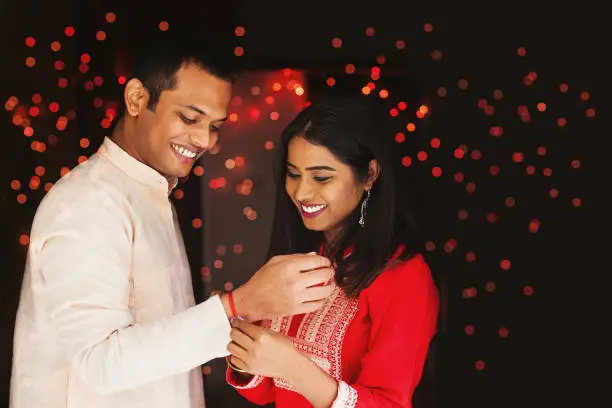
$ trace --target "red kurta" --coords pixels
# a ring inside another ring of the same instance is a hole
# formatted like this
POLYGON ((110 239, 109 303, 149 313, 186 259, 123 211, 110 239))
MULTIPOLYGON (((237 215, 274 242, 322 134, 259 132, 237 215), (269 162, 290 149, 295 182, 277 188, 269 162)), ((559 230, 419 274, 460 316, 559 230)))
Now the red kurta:
MULTIPOLYGON (((337 289, 322 308, 311 313, 263 321, 262 325, 290 337, 298 349, 309 357, 322 369, 339 382, 338 395, 331 408, 343 407, 410 408, 413 390, 420 380, 430 341, 435 333, 439 304, 439 297, 429 269, 422 256, 418 255, 409 260, 392 266, 376 278, 372 284, 361 292, 357 299, 348 298, 342 289, 337 289)), ((246 384, 233 370, 228 368, 227 379, 243 396, 254 403, 262 405, 274 402, 278 408, 304 408, 312 406, 304 397, 296 392, 292 385, 281 379, 255 376, 246 384)))

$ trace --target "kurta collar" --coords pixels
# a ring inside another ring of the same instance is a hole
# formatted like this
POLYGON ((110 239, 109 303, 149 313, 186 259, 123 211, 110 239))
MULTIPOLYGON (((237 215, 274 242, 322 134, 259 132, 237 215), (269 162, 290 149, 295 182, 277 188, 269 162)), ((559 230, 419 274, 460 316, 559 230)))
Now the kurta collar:
POLYGON ((169 195, 178 183, 177 177, 167 177, 161 174, 156 170, 139 161, 130 155, 117 144, 108 137, 105 137, 103 144, 99 149, 98 153, 106 157, 130 177, 154 189, 169 195))

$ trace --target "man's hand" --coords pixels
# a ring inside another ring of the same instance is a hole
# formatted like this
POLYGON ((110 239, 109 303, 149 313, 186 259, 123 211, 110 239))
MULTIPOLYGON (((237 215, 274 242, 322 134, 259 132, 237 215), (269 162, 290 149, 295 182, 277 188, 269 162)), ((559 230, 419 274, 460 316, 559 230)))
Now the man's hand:
POLYGON ((268 318, 306 313, 311 312, 321 307, 326 298, 330 296, 335 288, 335 284, 333 279, 334 273, 328 258, 312 254, 297 254, 277 256, 272 258, 259 270, 254 274, 248 282, 234 291, 234 298, 237 314, 249 321, 256 321, 268 318))

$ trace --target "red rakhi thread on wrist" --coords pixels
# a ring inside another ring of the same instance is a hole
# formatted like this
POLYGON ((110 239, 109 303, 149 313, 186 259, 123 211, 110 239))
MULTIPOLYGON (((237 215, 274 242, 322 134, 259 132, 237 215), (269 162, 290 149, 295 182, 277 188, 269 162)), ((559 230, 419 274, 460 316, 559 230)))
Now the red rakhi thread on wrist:
POLYGON ((230 291, 228 295, 228 299, 233 319, 238 319, 239 317, 235 306, 233 294, 233 291, 230 291))

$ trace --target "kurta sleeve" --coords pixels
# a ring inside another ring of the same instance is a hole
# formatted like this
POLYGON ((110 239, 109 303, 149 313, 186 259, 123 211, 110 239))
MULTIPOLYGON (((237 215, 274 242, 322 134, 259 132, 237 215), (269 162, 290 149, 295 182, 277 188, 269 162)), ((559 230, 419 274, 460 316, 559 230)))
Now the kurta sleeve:
POLYGON ((228 366, 226 374, 226 381, 233 387, 245 398, 251 402, 260 405, 264 405, 272 403, 275 399, 274 384, 272 378, 255 375, 246 380, 241 378, 239 374, 229 367, 228 366))
POLYGON ((368 351, 361 360, 361 370, 355 383, 340 382, 337 397, 331 408, 355 407, 360 408, 401 408, 411 407, 412 394, 421 377, 430 341, 435 333, 439 304, 439 297, 429 269, 424 260, 418 256, 380 275, 378 279, 360 295, 369 311, 372 326, 368 351))
POLYGON ((129 308, 131 256, 131 244, 134 231, 131 220, 129 205, 121 195, 104 186, 64 188, 58 183, 40 206, 31 234, 30 257, 32 277, 29 283, 37 301, 43 306, 56 337, 80 379, 94 390, 102 394, 110 394, 133 388, 192 369, 214 358, 225 356, 231 328, 219 297, 214 297, 185 311, 159 320, 137 324, 129 308))

